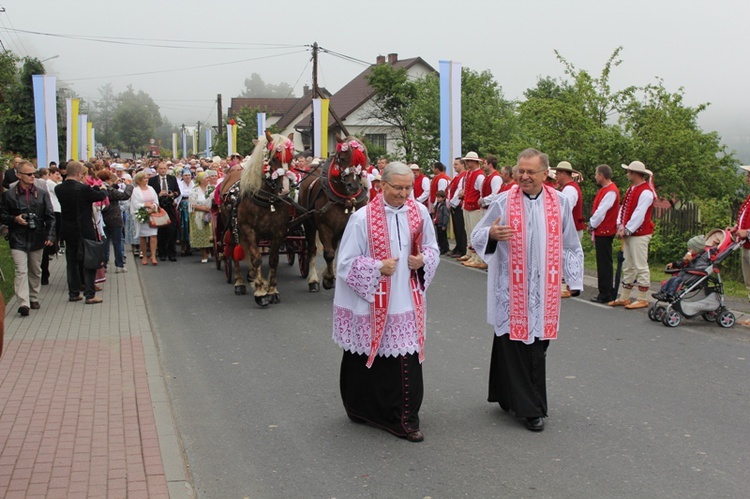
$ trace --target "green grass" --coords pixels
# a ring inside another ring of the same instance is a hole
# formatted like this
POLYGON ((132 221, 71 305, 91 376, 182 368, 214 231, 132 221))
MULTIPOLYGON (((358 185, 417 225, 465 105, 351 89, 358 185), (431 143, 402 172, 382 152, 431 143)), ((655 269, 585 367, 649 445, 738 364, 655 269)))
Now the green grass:
POLYGON ((0 238, 0 266, 5 277, 5 281, 0 280, 0 290, 2 293, 5 303, 7 304, 9 300, 14 294, 14 287, 13 282, 15 273, 14 272, 14 265, 10 253, 8 241, 3 238, 0 238))

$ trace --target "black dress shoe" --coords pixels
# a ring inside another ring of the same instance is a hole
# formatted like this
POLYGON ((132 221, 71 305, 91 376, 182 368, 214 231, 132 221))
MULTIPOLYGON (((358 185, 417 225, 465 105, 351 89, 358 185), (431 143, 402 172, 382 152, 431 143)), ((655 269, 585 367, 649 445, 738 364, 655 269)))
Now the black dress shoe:
POLYGON ((424 440, 424 436, 422 432, 418 430, 416 430, 408 433, 405 438, 410 442, 421 442, 424 440))
POLYGON ((605 304, 603 303, 607 303, 612 300, 610 300, 606 298, 599 297, 595 297, 590 299, 591 302, 600 303, 605 304))
POLYGON ((70 296, 69 299, 70 302, 76 302, 81 300, 84 298, 80 295, 76 295, 78 296, 70 296))
POLYGON ((22 316, 29 316, 29 310, 30 310, 28 306, 20 306, 18 309, 18 313, 22 316))
POLYGON ((170 256, 169 259, 169 261, 174 262, 178 261, 176 260, 178 259, 174 256, 170 256))
POLYGON ((36 310, 40 309, 40 303, 36 301, 31 301, 30 304, 30 308, 36 310))
POLYGON ((167 260, 167 257, 165 256, 161 256, 160 258, 160 262, 161 261, 163 262, 167 260))
POLYGON ((544 427, 544 419, 541 417, 527 417, 525 421, 525 426, 528 430, 532 431, 537 432, 543 431, 544 427))

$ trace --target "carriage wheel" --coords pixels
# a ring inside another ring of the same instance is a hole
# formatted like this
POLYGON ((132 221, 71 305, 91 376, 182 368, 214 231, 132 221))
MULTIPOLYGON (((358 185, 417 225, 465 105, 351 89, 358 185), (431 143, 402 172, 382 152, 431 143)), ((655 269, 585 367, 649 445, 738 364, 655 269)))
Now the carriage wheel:
POLYGON ((672 327, 677 327, 681 322, 681 317, 680 313, 675 310, 671 309, 665 313, 662 318, 662 322, 665 326, 672 327))
POLYGON ((714 321, 717 319, 718 315, 717 311, 708 311, 710 312, 705 312, 701 315, 705 321, 710 322, 714 321))
POLYGON ((233 280, 233 261, 231 258, 227 258, 222 252, 221 258, 225 260, 225 269, 226 283, 231 284, 233 280))
POLYGON ((733 313, 729 310, 725 310, 720 313, 716 319, 717 324, 724 328, 728 328, 732 327, 735 323, 735 317, 733 313))
POLYGON ((309 263, 307 253, 307 248, 305 243, 301 243, 299 249, 299 255, 298 260, 301 277, 306 278, 309 273, 309 263))

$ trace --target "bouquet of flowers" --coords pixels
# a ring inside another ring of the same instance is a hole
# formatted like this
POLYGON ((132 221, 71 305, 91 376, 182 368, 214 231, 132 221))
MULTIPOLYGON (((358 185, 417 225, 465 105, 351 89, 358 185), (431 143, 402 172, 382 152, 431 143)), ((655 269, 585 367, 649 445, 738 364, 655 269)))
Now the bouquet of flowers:
POLYGON ((207 199, 210 198, 213 193, 215 189, 215 186, 213 185, 208 185, 206 188, 205 194, 205 198, 207 199))
POLYGON ((147 207, 143 206, 136 211, 135 216, 136 220, 140 223, 148 223, 150 219, 151 212, 147 207))

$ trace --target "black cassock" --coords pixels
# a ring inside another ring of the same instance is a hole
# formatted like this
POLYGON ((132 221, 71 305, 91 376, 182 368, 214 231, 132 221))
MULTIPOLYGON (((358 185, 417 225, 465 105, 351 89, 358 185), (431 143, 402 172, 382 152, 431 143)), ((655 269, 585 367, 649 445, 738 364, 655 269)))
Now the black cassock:
POLYGON ((422 371, 422 366, 419 362, 417 353, 394 357, 377 356, 371 368, 366 367, 368 355, 344 351, 340 375, 340 389, 343 403, 348 416, 355 422, 368 423, 386 430, 402 438, 411 432, 419 430, 419 413, 424 393, 422 371))
POLYGON ((511 340, 508 334, 494 337, 491 357, 488 402, 498 402, 504 411, 513 411, 518 418, 539 417, 547 417, 546 374, 546 352, 550 341, 537 339, 532 344, 528 345, 520 341, 511 340))

